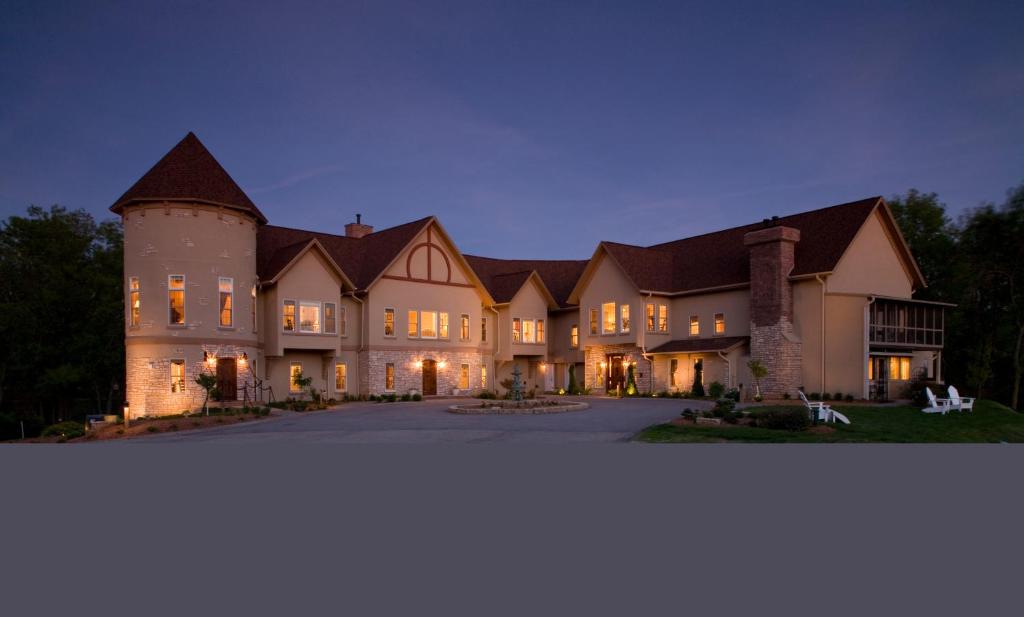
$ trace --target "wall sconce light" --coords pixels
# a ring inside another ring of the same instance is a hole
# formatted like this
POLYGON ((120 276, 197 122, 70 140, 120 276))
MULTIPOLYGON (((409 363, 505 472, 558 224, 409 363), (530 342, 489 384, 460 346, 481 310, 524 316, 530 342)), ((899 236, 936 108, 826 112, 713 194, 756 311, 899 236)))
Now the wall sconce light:
POLYGON ((541 371, 545 371, 546 367, 546 363, 542 362, 540 363, 539 364, 539 368, 541 371))
POLYGON ((247 354, 248 353, 244 352, 238 357, 238 363, 240 367, 244 368, 246 367, 248 362, 247 354))
POLYGON ((600 361, 598 364, 601 369, 603 369, 606 365, 607 364, 603 361, 600 361))
POLYGON ((423 364, 424 363, 420 360, 418 360, 413 363, 413 364, 415 368, 420 369, 422 368, 423 364))
POLYGON ((212 369, 215 368, 217 360, 215 355, 204 350, 204 361, 208 367, 212 369))
POLYGON ((447 363, 445 360, 442 360, 438 362, 437 365, 439 369, 443 369, 446 367, 447 363))

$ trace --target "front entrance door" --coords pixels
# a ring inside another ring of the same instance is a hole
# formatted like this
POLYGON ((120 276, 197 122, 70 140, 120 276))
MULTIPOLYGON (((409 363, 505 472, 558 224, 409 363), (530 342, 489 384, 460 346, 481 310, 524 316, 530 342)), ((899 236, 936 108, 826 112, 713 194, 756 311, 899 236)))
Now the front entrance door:
POLYGON ((424 360, 422 364, 422 391, 423 395, 437 395, 437 369, 435 360, 424 360))
POLYGON ((608 370, 606 384, 606 391, 610 393, 616 391, 617 388, 623 391, 625 390, 625 378, 624 357, 620 353, 619 355, 608 355, 607 360, 608 370))
POLYGON ((883 401, 888 400, 889 368, 889 358, 885 356, 870 356, 869 360, 870 364, 869 369, 870 373, 869 386, 869 399, 883 401))
POLYGON ((237 399, 237 385, 236 360, 233 358, 218 358, 216 375, 217 381, 217 387, 219 394, 219 400, 224 401, 232 401, 237 399))

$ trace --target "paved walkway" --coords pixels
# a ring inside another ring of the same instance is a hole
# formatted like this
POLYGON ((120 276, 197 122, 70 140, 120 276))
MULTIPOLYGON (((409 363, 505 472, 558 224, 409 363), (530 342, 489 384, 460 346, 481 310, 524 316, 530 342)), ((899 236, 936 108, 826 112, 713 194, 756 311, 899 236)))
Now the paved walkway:
POLYGON ((329 410, 289 415, 258 422, 250 422, 209 429, 158 435, 132 440, 131 443, 163 443, 174 442, 240 444, 284 443, 333 444, 366 443, 537 443, 622 442, 649 425, 667 421, 678 416, 685 407, 708 409, 712 402, 669 399, 615 399, 583 397, 591 408, 583 411, 543 415, 459 415, 444 411, 453 401, 434 401, 394 403, 348 403, 329 410))

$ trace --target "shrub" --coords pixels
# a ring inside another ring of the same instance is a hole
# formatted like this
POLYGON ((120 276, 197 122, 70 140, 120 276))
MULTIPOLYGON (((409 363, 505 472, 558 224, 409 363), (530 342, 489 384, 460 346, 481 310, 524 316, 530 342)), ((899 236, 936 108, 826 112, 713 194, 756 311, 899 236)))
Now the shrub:
POLYGON ((492 400, 497 398, 497 395, 493 392, 489 390, 482 390, 477 396, 478 399, 492 400))
POLYGON ((694 396, 701 397, 705 396, 705 391, 703 385, 703 360, 698 360, 694 365, 694 377, 691 391, 694 396))
POLYGON ((712 411, 716 417, 723 418, 732 413, 735 407, 736 402, 729 398, 719 398, 716 402, 715 406, 712 411))
POLYGON ((838 401, 842 401, 844 399, 844 395, 840 392, 836 392, 832 395, 834 400, 838 401))
POLYGON ((825 392, 821 394, 821 400, 825 401, 829 401, 833 398, 829 392, 825 392))
POLYGON ((72 439, 83 436, 85 433, 84 424, 76 421, 65 421, 48 426, 42 430, 41 437, 60 437, 66 439, 72 439))
POLYGON ((790 400, 791 398, 791 394, 790 396, 789 392, 784 392, 783 395, 783 399, 786 400, 790 400))
POLYGON ((568 389, 568 393, 574 395, 580 394, 580 389, 576 378, 575 371, 575 364, 570 364, 568 370, 569 378, 568 389))
POLYGON ((401 396, 401 401, 406 402, 411 401, 411 395, 407 393, 401 396))
POLYGON ((732 388, 725 392, 724 397, 732 400, 736 402, 740 401, 740 391, 736 388, 732 388))
MULTIPOLYGON (((149 425, 146 430, 151 433, 155 433, 160 431, 159 427, 158 427, 154 425, 149 425)), ((218 418, 219 421, 222 421, 222 419, 218 418)))
POLYGON ((627 380, 625 392, 627 396, 636 396, 638 391, 635 378, 635 364, 629 364, 627 371, 627 380))
POLYGON ((386 398, 387 402, 391 403, 396 402, 398 396, 394 393, 389 393, 386 398))
POLYGON ((794 431, 802 431, 807 429, 811 423, 810 417, 804 408, 785 408, 783 409, 768 409, 756 411, 751 414, 754 425, 760 428, 794 431))
POLYGON ((724 422, 728 424, 737 424, 742 414, 732 413, 727 413, 723 418, 724 422))
POLYGON ((662 398, 668 398, 672 395, 667 391, 661 391, 655 396, 662 398))
POLYGON ((851 394, 847 394, 845 397, 846 402, 850 402, 854 401, 854 396, 851 394))
POLYGON ((412 400, 415 401, 422 401, 423 399, 422 395, 418 393, 416 393, 412 395, 412 400))
POLYGON ((715 381, 709 385, 708 390, 708 394, 711 398, 716 399, 721 399, 725 391, 725 387, 721 382, 715 381))
POLYGON ((817 392, 811 392, 811 393, 807 395, 810 400, 821 400, 821 394, 817 392))

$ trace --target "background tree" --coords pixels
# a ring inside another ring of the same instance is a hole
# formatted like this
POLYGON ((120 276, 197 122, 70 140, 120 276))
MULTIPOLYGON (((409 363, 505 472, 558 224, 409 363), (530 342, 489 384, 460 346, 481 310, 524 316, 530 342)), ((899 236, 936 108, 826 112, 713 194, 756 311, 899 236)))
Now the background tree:
POLYGON ((97 223, 85 210, 70 211, 57 205, 47 209, 30 206, 25 217, 13 216, 0 223, 0 410, 12 411, 21 417, 39 417, 49 424, 59 419, 82 418, 86 412, 110 412, 121 404, 124 375, 124 325, 121 222, 117 221, 97 223))

